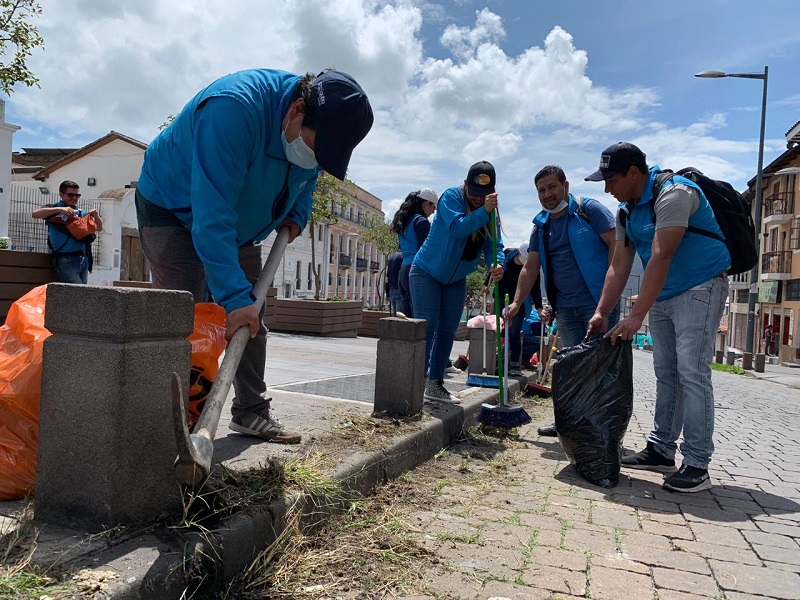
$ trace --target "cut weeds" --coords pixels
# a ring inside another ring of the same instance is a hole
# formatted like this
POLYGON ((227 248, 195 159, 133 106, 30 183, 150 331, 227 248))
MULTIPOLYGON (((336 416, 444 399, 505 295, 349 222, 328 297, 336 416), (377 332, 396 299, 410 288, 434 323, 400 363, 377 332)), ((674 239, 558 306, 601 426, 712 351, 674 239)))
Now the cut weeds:
MULTIPOLYGON (((292 512, 289 526, 231 585, 223 597, 230 599, 324 599, 337 598, 360 599, 389 598, 406 595, 435 595, 428 585, 431 572, 445 574, 453 568, 436 557, 436 550, 441 546, 461 545, 482 546, 479 533, 487 521, 478 519, 466 529, 462 523, 472 520, 468 513, 481 510, 486 497, 501 486, 511 459, 502 451, 518 446, 512 439, 502 442, 473 432, 452 448, 414 470, 378 488, 371 496, 351 501, 345 510, 327 517, 321 525, 310 532, 302 528, 298 511, 292 512), (451 517, 442 521, 433 515, 445 506, 451 517)), ((477 578, 489 575, 475 572, 477 578)))

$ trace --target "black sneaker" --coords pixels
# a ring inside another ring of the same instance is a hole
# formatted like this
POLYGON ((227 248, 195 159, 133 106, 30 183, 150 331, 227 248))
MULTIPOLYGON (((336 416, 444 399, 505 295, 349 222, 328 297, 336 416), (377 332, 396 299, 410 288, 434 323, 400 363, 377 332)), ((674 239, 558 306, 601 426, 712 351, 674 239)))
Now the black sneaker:
POLYGON ((540 436, 553 437, 557 437, 557 432, 555 424, 550 425, 537 428, 537 432, 540 436))
POLYGON ((657 452, 652 442, 647 442, 646 448, 638 453, 622 457, 621 462, 622 467, 660 472, 673 472, 675 469, 675 463, 674 459, 670 459, 657 452))
POLYGON ((436 402, 457 403, 461 400, 453 397, 443 385, 442 380, 428 380, 425 385, 424 394, 424 400, 436 402))
POLYGON ((667 490, 674 492, 687 493, 697 492, 710 489, 712 486, 707 470, 698 468, 683 464, 679 470, 665 480, 662 487, 667 490))
POLYGON ((520 363, 513 363, 509 363, 509 367, 508 374, 511 377, 524 377, 520 369, 520 363))

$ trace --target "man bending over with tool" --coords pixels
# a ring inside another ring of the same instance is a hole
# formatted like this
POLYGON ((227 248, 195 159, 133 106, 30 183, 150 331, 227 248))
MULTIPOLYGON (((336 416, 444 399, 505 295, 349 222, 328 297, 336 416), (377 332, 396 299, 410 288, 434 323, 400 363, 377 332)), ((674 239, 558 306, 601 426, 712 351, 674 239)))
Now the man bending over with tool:
POLYGON ((300 443, 300 434, 289 430, 270 414, 270 401, 264 380, 266 356, 266 331, 252 291, 261 269, 261 242, 276 228, 288 227, 290 243, 305 227, 311 210, 313 192, 320 169, 343 180, 355 146, 368 134, 373 122, 373 113, 365 92, 351 76, 335 70, 301 76, 279 70, 253 69, 224 76, 200 91, 149 145, 136 191, 137 216, 143 250, 150 264, 155 288, 190 291, 196 302, 209 301, 208 292, 227 312, 226 338, 243 326, 249 327, 251 338, 246 346, 234 380, 231 430, 278 443, 300 443))

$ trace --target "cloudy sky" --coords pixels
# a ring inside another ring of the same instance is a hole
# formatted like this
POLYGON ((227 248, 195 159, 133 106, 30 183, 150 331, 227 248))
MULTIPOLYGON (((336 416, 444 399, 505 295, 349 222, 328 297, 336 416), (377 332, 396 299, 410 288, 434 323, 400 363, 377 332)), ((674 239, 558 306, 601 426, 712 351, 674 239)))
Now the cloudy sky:
POLYGON ((617 141, 633 141, 646 152, 650 163, 677 168, 691 164, 742 189, 756 171, 762 83, 756 79, 695 79, 692 74, 709 68, 734 73, 770 71, 765 164, 785 150, 785 133, 800 117, 800 1, 784 0, 757 3, 747 0, 673 0, 656 11, 652 2, 629 0, 599 3, 587 0, 464 0, 375 2, 363 0, 40 0, 45 13, 34 22, 45 40, 45 49, 34 54, 29 65, 41 80, 41 88, 16 87, 7 104, 7 120, 24 128, 14 135, 14 147, 80 147, 113 129, 148 143, 169 114, 178 112, 193 94, 220 75, 256 66, 315 73, 328 65, 351 73, 364 85, 376 112, 375 127, 353 156, 349 177, 384 201, 385 212, 390 216, 408 192, 427 185, 438 193, 463 181, 470 163, 489 159, 497 168, 501 212, 508 241, 515 245, 528 237, 531 219, 539 207, 532 182, 535 172, 548 163, 563 166, 576 194, 595 196, 611 206, 600 185, 582 182, 596 167, 601 149, 617 141))

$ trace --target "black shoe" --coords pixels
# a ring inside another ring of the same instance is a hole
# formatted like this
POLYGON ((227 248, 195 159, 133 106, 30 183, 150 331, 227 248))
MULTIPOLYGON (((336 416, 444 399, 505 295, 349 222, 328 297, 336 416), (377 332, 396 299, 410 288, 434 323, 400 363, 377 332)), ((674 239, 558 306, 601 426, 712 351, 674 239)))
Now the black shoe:
POLYGON ((673 472, 675 469, 675 463, 674 459, 670 459, 657 452, 652 442, 647 442, 646 448, 638 453, 622 457, 621 462, 622 467, 660 472, 673 472))
POLYGON ((555 437, 557 436, 557 432, 555 424, 552 424, 547 426, 539 427, 537 431, 540 436, 555 437))
POLYGON ((687 493, 697 492, 710 489, 712 486, 707 470, 698 468, 683 464, 679 470, 665 480, 662 487, 667 490, 674 492, 687 493))
POLYGON ((508 374, 511 377, 524 377, 520 370, 520 366, 519 363, 509 363, 509 367, 508 374))

